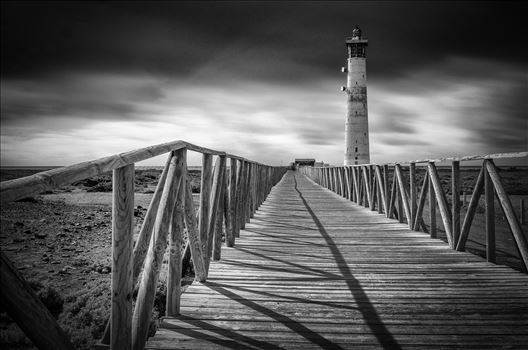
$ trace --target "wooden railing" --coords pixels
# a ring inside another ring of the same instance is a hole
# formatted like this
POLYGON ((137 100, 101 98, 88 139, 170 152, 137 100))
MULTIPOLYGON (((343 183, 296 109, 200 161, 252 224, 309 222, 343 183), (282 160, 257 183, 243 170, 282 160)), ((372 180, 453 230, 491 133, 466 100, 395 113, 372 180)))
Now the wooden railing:
POLYGON ((429 201, 429 231, 431 238, 437 238, 436 208, 438 207, 449 246, 458 251, 464 251, 471 227, 479 202, 480 196, 484 191, 485 205, 486 256, 488 261, 496 263, 495 215, 495 194, 514 238, 515 244, 520 256, 523 271, 526 272, 528 267, 528 245, 519 220, 509 197, 503 186, 499 172, 493 160, 497 159, 527 157, 528 152, 512 153, 413 161, 405 163, 393 163, 381 165, 370 164, 335 167, 301 167, 300 172, 306 175, 319 184, 354 202, 384 214, 389 218, 396 218, 401 222, 407 222, 411 230, 428 232, 422 215, 427 197, 429 201), (483 160, 464 219, 461 225, 461 201, 460 162, 483 160), (451 207, 449 204, 436 166, 436 162, 451 162, 451 207), (418 195, 417 172, 417 163, 426 165, 420 193, 418 195), (409 181, 404 180, 402 164, 409 164, 409 181), (392 173, 392 182, 389 181, 389 173, 392 173))
MULTIPOLYGON (((207 278, 210 259, 220 260, 223 224, 226 228, 225 244, 231 248, 246 223, 286 171, 285 167, 272 167, 229 154, 201 147, 182 141, 175 141, 74 165, 38 173, 34 175, 0 183, 1 204, 30 196, 113 170, 111 313, 102 343, 109 344, 111 349, 142 349, 146 341, 154 303, 155 291, 166 248, 170 249, 167 284, 166 316, 179 315, 180 306, 183 232, 186 228, 188 240, 186 250, 190 250, 195 272, 195 279, 203 283, 207 278), (135 245, 133 247, 134 163, 157 156, 164 153, 170 153, 152 198, 135 245), (187 179, 187 150, 203 153, 200 202, 197 218, 194 206, 190 183, 187 179), (135 284, 139 282, 139 291, 133 311, 132 295, 135 284), (218 156, 213 169, 213 156, 218 156), (230 161, 229 173, 227 169, 227 157, 230 161)), ((0 297, 8 313, 39 349, 73 349, 69 340, 52 316, 4 254, 1 251, 1 280, 0 297)))

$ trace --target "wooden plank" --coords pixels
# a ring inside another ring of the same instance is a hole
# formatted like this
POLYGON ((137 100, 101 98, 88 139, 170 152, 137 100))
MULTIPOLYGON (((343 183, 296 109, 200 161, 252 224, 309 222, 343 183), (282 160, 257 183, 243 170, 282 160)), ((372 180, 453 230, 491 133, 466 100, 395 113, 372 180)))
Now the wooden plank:
POLYGON ((193 283, 182 296, 182 308, 180 317, 163 320, 159 331, 146 348, 177 348, 200 349, 211 348, 211 344, 231 348, 358 348, 379 348, 383 343, 386 348, 484 348, 520 347, 528 341, 528 276, 503 266, 491 265, 481 258, 470 254, 453 250, 441 240, 433 240, 377 213, 361 207, 334 193, 324 190, 313 181, 297 173, 290 172, 272 190, 237 241, 237 248, 222 250, 222 261, 212 261, 207 284, 193 283))
POLYGON ((113 174, 112 229, 112 264, 111 297, 112 301, 111 314, 110 348, 113 349, 130 349, 132 342, 132 299, 133 285, 132 268, 133 246, 133 222, 134 200, 134 163, 114 170, 113 174))
POLYGON ((6 312, 16 323, 24 333, 32 342, 36 346, 40 349, 52 350, 55 349, 72 349, 74 348, 65 332, 60 327, 50 312, 40 300, 33 290, 7 257, 1 249, 0 251, 0 280, 2 285, 0 289, 0 302, 2 307, 2 311, 6 312))

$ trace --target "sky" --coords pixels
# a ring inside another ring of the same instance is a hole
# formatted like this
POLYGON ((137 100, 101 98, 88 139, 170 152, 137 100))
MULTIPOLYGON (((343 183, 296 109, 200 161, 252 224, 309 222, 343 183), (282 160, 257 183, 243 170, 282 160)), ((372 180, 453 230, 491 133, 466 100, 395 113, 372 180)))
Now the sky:
MULTIPOLYGON (((337 165, 343 164, 346 94, 340 91, 347 78, 339 69, 347 63, 345 39, 358 24, 369 41, 367 52, 368 105, 371 161, 375 163, 528 150, 528 27, 525 20, 528 7, 524 2, 440 2, 328 2, 198 2, 130 2, 116 1, 70 2, 1 2, 1 136, 0 165, 67 165, 178 139, 274 165, 288 164, 295 158, 313 158, 337 165)), ((164 157, 158 157, 142 164, 164 164, 164 157)), ((197 155, 190 157, 191 163, 200 164, 197 155)))

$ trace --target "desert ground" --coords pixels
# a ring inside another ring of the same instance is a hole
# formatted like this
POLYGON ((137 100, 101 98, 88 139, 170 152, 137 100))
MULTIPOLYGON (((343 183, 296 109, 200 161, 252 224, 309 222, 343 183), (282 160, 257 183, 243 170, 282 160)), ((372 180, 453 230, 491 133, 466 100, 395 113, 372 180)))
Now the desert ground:
MULTIPOLYGON (((111 177, 109 173, 96 178, 88 179, 63 188, 2 206, 0 213, 0 247, 21 273, 28 280, 63 328, 68 332, 76 348, 89 349, 102 335, 110 308, 111 234, 111 177)), ((134 215, 138 231, 144 217, 161 171, 157 169, 136 170, 136 187, 134 215)), ((520 270, 520 261, 510 232, 497 201, 496 205, 497 239, 497 262, 520 270)), ((518 213, 521 198, 528 202, 528 170, 524 168, 502 168, 501 177, 518 213)), ((31 343, 5 313, 0 313, 0 349, 31 348, 31 343)), ((484 204, 482 197, 467 245, 467 250, 484 257, 485 245, 484 204)), ((463 169, 461 178, 462 190, 468 194, 462 208, 462 221, 478 172, 476 168, 463 169)), ((161 275, 159 284, 153 319, 164 314, 164 296, 165 276, 161 275)), ((0 176, 1 182, 37 172, 30 169, 1 169, 0 176)), ((190 171, 193 192, 199 193, 200 170, 190 171)), ((450 175, 449 169, 439 169, 445 190, 449 193, 450 175)), ((439 229, 439 238, 446 240, 438 210, 437 224, 439 229)), ((428 209, 426 204, 424 211, 424 221, 428 222, 428 209)), ((423 174, 419 170, 418 183, 422 182, 423 174)), ((193 276, 187 275, 186 284, 193 276)), ((526 235, 527 224, 523 228, 526 235)))

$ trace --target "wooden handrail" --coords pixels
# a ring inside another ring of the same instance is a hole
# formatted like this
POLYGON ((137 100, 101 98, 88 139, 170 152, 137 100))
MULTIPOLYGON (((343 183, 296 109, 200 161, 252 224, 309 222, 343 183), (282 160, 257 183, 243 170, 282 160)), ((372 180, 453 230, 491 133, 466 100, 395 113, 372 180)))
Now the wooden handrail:
MULTIPOLYGON (((181 252, 183 229, 187 230, 188 244, 195 271, 195 279, 202 282, 206 280, 211 258, 220 259, 220 246, 222 242, 222 227, 226 221, 226 244, 233 246, 243 227, 285 172, 286 167, 272 167, 234 155, 198 146, 179 140, 51 170, 23 178, 2 182, 0 188, 2 204, 108 172, 113 170, 112 243, 112 304, 111 315, 101 342, 113 349, 122 348, 142 349, 145 343, 153 306, 156 286, 166 248, 170 247, 166 311, 169 316, 178 315, 180 307, 182 256, 181 252), (134 198, 134 163, 163 154, 170 153, 149 206, 136 243, 133 250, 132 213, 134 198), (187 168, 187 150, 203 153, 202 183, 198 225, 187 168), (132 290, 138 280, 139 290, 133 314, 132 312, 132 290), (213 175, 212 156, 217 156, 218 160, 213 175), (231 160, 231 169, 227 175, 226 158, 231 160)), ((38 300, 19 274, 22 291, 16 292, 34 297, 26 300, 2 298, 8 305, 11 300, 17 300, 17 307, 5 307, 17 314, 10 315, 21 325, 30 324, 34 318, 49 319, 42 308, 36 307, 38 300), (34 312, 24 314, 20 308, 34 312)), ((44 335, 39 327, 25 327, 24 331, 32 339, 44 339, 51 336, 49 342, 55 349, 67 349, 71 347, 53 318, 47 321, 51 333, 44 335)), ((14 294, 14 290, 1 288, 3 293, 14 294)), ((8 266, 2 262, 2 268, 8 266)))
POLYGON ((510 199, 503 187, 499 173, 493 161, 495 159, 503 159, 528 157, 528 152, 515 152, 421 160, 381 164, 366 164, 337 167, 301 167, 300 171, 321 185, 359 204, 382 213, 391 219, 395 214, 400 222, 407 222, 410 228, 416 231, 427 231, 422 215, 427 195, 429 199, 429 231, 431 238, 437 238, 436 207, 438 207, 448 242, 452 249, 463 251, 465 247, 481 193, 485 191, 486 215, 486 255, 488 261, 495 262, 495 221, 494 196, 498 199, 520 255, 523 271, 528 271, 528 243, 510 199), (460 225, 461 206, 460 201, 460 161, 483 161, 463 224, 460 225), (449 204, 442 184, 435 163, 451 161, 451 206, 449 204), (426 163, 424 179, 419 197, 416 176, 418 163, 426 163), (407 182, 402 173, 402 164, 409 164, 409 178, 407 182), (345 174, 347 188, 342 189, 339 184, 342 179, 341 173, 345 174), (389 168, 393 168, 393 178, 390 193, 389 190, 389 168), (371 176, 375 170, 375 177, 371 176))

